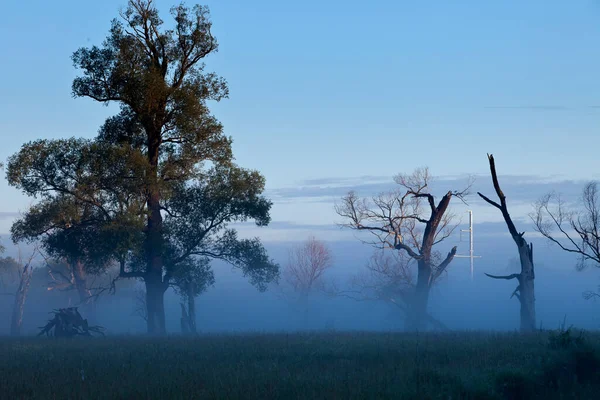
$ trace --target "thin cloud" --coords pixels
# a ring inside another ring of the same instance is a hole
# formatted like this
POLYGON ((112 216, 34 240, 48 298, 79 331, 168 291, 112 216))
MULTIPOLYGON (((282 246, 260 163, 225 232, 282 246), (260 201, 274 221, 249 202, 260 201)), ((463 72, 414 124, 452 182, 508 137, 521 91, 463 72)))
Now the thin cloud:
POLYGON ((367 182, 383 182, 388 181, 392 178, 388 176, 376 176, 364 175, 366 176, 354 177, 329 177, 313 179, 309 179, 298 182, 298 185, 303 186, 313 186, 330 185, 351 184, 358 181, 367 182))
MULTIPOLYGON (((284 241, 291 242, 304 241, 309 233, 332 242, 347 242, 356 244, 358 239, 370 239, 368 233, 341 227, 334 223, 320 225, 299 223, 288 221, 272 221, 267 228, 259 228, 250 222, 231 224, 239 231, 241 235, 250 237, 259 236, 265 243, 280 242, 284 241)), ((499 245, 495 239, 501 238, 504 244, 508 247, 514 246, 504 220, 496 222, 474 222, 474 231, 475 247, 479 252, 487 247, 494 247, 499 245)), ((518 226, 519 231, 524 231, 527 240, 533 240, 539 245, 548 241, 534 230, 531 221, 515 220, 518 226)), ((468 234, 457 231, 443 242, 447 245, 459 245, 461 254, 468 251, 468 234)), ((468 222, 462 221, 461 228, 467 228, 468 222)))
MULTIPOLYGON (((336 231, 341 229, 338 225, 334 224, 306 224, 289 221, 271 221, 268 226, 268 229, 296 230, 304 230, 327 231, 336 230, 336 231)), ((241 223, 232 224, 232 227, 247 228, 256 228, 257 230, 264 229, 257 227, 253 222, 243 222, 241 223)))
MULTIPOLYGON (((398 186, 391 177, 379 182, 361 182, 361 178, 331 178, 320 179, 330 185, 311 185, 271 189, 266 192, 276 202, 300 201, 305 202, 330 202, 334 199, 339 199, 350 191, 354 191, 360 196, 370 196, 396 189, 398 186), (356 182, 353 184, 347 183, 350 181, 356 182)), ((558 176, 512 175, 500 175, 499 179, 504 192, 511 201, 532 203, 542 196, 551 191, 556 191, 564 195, 565 200, 572 201, 578 199, 585 184, 585 180, 574 180, 562 179, 558 176)), ((450 190, 459 190, 465 186, 468 181, 467 177, 453 176, 434 177, 431 186, 432 194, 440 194, 450 190)), ((478 191, 489 196, 494 196, 494 190, 489 175, 476 175, 474 184, 470 190, 474 201, 478 191)))
POLYGON ((569 110, 572 108, 566 106, 558 105, 530 105, 528 106, 486 106, 485 109, 513 109, 536 110, 559 111, 564 110, 569 110))

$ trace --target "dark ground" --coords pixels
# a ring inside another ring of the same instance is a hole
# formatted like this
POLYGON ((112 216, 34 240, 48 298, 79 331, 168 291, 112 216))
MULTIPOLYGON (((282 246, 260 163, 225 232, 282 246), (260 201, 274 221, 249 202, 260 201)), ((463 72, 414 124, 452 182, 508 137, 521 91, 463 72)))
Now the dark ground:
POLYGON ((578 332, 553 331, 528 335, 473 332, 440 334, 370 333, 260 334, 160 338, 128 337, 86 338, 67 340, 46 338, 0 339, 0 397, 4 399, 391 399, 598 399, 600 391, 600 333, 584 333, 581 341, 578 332))

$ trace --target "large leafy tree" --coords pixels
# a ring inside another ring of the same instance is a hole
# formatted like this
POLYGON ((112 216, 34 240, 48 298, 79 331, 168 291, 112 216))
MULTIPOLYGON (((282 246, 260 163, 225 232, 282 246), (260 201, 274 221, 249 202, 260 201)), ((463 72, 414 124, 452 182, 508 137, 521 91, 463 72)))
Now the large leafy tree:
MULTIPOLYGON (((195 207, 188 213, 177 213, 177 208, 192 204, 202 208, 203 181, 222 171, 246 173, 232 164, 231 139, 223 134, 222 126, 209 111, 207 101, 220 101, 229 95, 226 81, 213 73, 206 73, 203 60, 218 49, 217 41, 212 34, 208 8, 197 5, 191 8, 181 5, 171 8, 174 21, 171 29, 165 29, 152 0, 130 0, 127 6, 113 22, 108 36, 101 46, 78 49, 73 56, 74 65, 83 73, 73 81, 73 96, 90 98, 102 103, 119 102, 122 112, 107 120, 97 139, 114 145, 129 146, 145 157, 144 188, 146 225, 143 250, 139 258, 144 264, 130 273, 145 279, 148 333, 165 333, 164 293, 170 284, 176 265, 189 257, 211 257, 222 258, 242 268, 259 287, 277 276, 277 266, 268 260, 259 240, 239 240, 234 231, 224 230, 224 223, 239 219, 254 218, 260 226, 268 222, 269 202, 258 196, 246 198, 247 193, 241 188, 239 202, 234 195, 225 207, 232 207, 229 214, 221 216, 222 204, 218 203, 210 218, 216 215, 215 223, 202 230, 196 218, 204 219, 205 215, 194 213, 195 207), (217 241, 208 232, 215 233, 223 228, 217 241), (207 162, 211 162, 214 168, 208 168, 207 162)), ((236 182, 255 187, 261 193, 263 184, 257 173, 239 177, 236 182)), ((227 188, 236 192, 237 185, 227 188)))
POLYGON ((95 274, 104 271, 112 261, 117 260, 124 262, 128 253, 139 239, 143 221, 139 216, 143 207, 143 196, 136 193, 143 184, 143 171, 139 163, 133 164, 135 153, 123 146, 115 146, 83 139, 66 139, 62 140, 40 140, 25 144, 20 151, 9 159, 7 178, 10 184, 20 189, 27 195, 40 198, 21 218, 17 219, 11 228, 12 239, 16 242, 24 240, 31 242, 41 240, 44 251, 52 257, 65 260, 74 279, 69 281, 78 292, 82 303, 90 303, 91 293, 87 286, 86 277, 89 273, 95 274))

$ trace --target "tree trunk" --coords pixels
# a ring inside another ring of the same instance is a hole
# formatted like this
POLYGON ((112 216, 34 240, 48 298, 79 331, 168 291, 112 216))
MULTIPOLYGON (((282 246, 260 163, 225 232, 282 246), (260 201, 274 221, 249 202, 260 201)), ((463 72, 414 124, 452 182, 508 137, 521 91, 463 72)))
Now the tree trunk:
POLYGON ((189 315, 184 304, 185 303, 180 303, 181 309, 181 317, 180 321, 181 329, 181 333, 185 335, 186 334, 190 333, 190 320, 189 315))
POLYGON ((533 260, 532 245, 527 245, 526 241, 521 238, 521 243, 519 246, 519 252, 521 264, 521 272, 519 280, 518 295, 520 302, 520 328, 522 332, 531 332, 535 331, 536 327, 535 296, 534 285, 534 277, 535 279, 533 260))
POLYGON ((194 290, 193 283, 188 283, 185 289, 186 292, 184 297, 187 299, 187 310, 184 303, 180 303, 182 313, 181 320, 181 330, 183 334, 189 333, 193 334, 197 334, 196 323, 196 316, 195 303, 194 290))
POLYGON ((188 311, 189 325, 190 331, 193 335, 197 333, 196 320, 196 313, 195 300, 193 283, 189 286, 188 299, 188 311))
POLYGON ((147 323, 147 330, 150 335, 162 335, 166 334, 165 314, 164 303, 164 295, 165 291, 161 275, 157 276, 154 274, 146 274, 145 282, 146 290, 147 323))
POLYGON ((485 273, 488 276, 495 279, 507 279, 505 280, 517 279, 518 285, 510 297, 516 296, 520 302, 520 326, 521 332, 530 332, 535 331, 536 327, 535 299, 534 284, 535 276, 533 258, 533 246, 526 241, 523 237, 525 232, 519 233, 516 228, 508 211, 506 198, 500 187, 495 166, 495 161, 492 154, 488 154, 488 157, 494 188, 501 203, 496 203, 478 191, 478 195, 488 203, 500 210, 502 214, 513 240, 517 246, 519 254, 521 267, 521 272, 517 274, 513 274, 505 276, 497 276, 485 273))
POLYGON ((93 301, 91 291, 87 287, 87 278, 83 263, 79 260, 71 264, 75 282, 76 290, 77 290, 82 308, 86 317, 90 322, 95 323, 95 302, 93 301))
POLYGON ((160 192, 158 184, 158 170, 160 139, 160 131, 156 131, 150 126, 145 126, 148 137, 149 178, 151 183, 147 201, 148 210, 146 240, 146 249, 147 265, 145 277, 148 315, 147 326, 149 334, 166 334, 164 300, 164 293, 166 289, 162 279, 163 259, 162 255, 163 247, 163 234, 162 227, 163 221, 160 206, 160 192))
POLYGON ((21 274, 19 286, 15 296, 15 301, 14 303, 11 321, 11 335, 15 336, 19 336, 21 333, 21 329, 23 318, 24 307, 32 275, 31 270, 28 264, 25 265, 21 274))
POLYGON ((427 329, 428 319, 428 315, 427 311, 430 288, 430 279, 432 271, 431 266, 423 260, 419 260, 418 265, 418 273, 417 282, 411 303, 409 305, 409 309, 407 315, 406 330, 411 331, 423 331, 427 329))

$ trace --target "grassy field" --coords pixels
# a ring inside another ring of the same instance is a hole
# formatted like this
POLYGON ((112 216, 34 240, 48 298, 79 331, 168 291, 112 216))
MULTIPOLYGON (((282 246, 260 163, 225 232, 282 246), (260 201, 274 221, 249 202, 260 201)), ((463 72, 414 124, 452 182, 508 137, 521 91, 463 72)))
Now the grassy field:
POLYGON ((0 339, 0 398, 5 399, 561 399, 600 399, 600 333, 585 333, 583 341, 577 340, 578 333, 537 333, 529 335, 482 333, 416 334, 390 333, 333 333, 198 336, 194 338, 172 337, 167 338, 121 337, 64 341, 46 338, 0 339))

